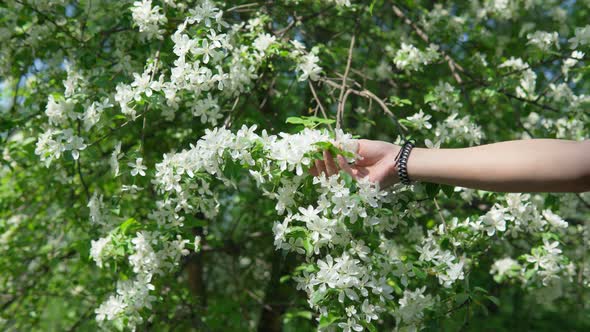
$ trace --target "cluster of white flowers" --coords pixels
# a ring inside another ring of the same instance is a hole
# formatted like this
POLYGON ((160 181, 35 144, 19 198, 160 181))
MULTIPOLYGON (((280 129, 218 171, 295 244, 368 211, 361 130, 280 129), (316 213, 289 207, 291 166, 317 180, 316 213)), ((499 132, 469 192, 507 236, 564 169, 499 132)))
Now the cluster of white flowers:
MULTIPOLYGON (((238 42, 233 40, 242 25, 235 25, 228 30, 229 25, 223 19, 223 12, 210 1, 206 0, 199 5, 189 10, 189 15, 170 38, 174 42, 173 51, 177 58, 174 62, 168 79, 162 74, 156 79, 156 71, 157 55, 149 62, 142 74, 134 73, 134 81, 129 84, 122 83, 118 85, 115 99, 120 106, 122 113, 135 119, 137 115, 135 107, 137 101, 151 97, 154 92, 163 94, 166 105, 162 111, 162 116, 169 120, 173 119, 176 111, 180 106, 181 100, 186 103, 194 116, 200 117, 202 122, 216 125, 225 110, 220 107, 216 91, 225 98, 235 96, 247 89, 256 76, 256 66, 266 54, 267 50, 277 39, 269 34, 259 33, 253 42, 254 49, 250 51, 246 45, 234 46, 238 42), (197 28, 204 29, 207 34, 197 36, 197 28)), ((145 1, 140 4, 142 8, 147 6, 145 1)))
POLYGON ((590 44, 590 25, 586 25, 585 27, 579 27, 575 29, 575 33, 574 37, 573 37, 568 40, 572 49, 576 49, 580 46, 585 46, 589 44, 590 44))
MULTIPOLYGON (((80 154, 79 151, 84 150, 87 146, 83 138, 74 133, 72 128, 74 121, 85 118, 87 113, 81 113, 74 111, 78 102, 73 93, 81 90, 82 75, 74 69, 72 64, 67 64, 67 78, 63 82, 65 89, 64 96, 49 95, 45 110, 49 125, 46 131, 39 136, 36 146, 35 152, 45 164, 48 167, 54 159, 59 159, 65 151, 70 151, 74 160, 78 159, 80 154)), ((109 107, 107 103, 104 107, 109 107)))
POLYGON ((521 75, 520 84, 516 88, 516 95, 520 98, 531 100, 538 98, 535 93, 537 76, 535 72, 531 69, 529 65, 519 58, 514 58, 512 57, 497 67, 502 68, 510 68, 517 71, 520 71, 521 75))
POLYGON ((319 62, 319 58, 314 53, 310 53, 301 57, 301 62, 297 66, 297 71, 301 71, 301 75, 298 77, 299 81, 304 81, 308 79, 308 78, 314 81, 318 79, 322 69, 317 63, 319 62))
POLYGON ((163 39, 162 33, 165 31, 159 27, 167 22, 166 16, 161 12, 161 8, 158 6, 152 6, 152 0, 142 0, 140 1, 135 1, 131 10, 133 20, 138 27, 140 32, 148 39, 163 39))
POLYGON ((334 3, 339 6, 349 7, 351 4, 350 0, 328 0, 326 1, 334 3))
POLYGON ((420 108, 420 111, 411 116, 406 118, 409 121, 419 130, 423 128, 430 129, 432 128, 432 124, 427 121, 433 116, 424 114, 424 113, 420 108))
POLYGON ((466 142, 470 145, 474 145, 479 144, 484 137, 484 134, 482 128, 470 120, 469 114, 459 119, 458 120, 459 113, 453 112, 446 120, 439 122, 435 130, 435 136, 440 140, 445 142, 458 141, 462 141, 466 142))
POLYGON ((566 258, 560 254, 562 254, 562 250, 558 248, 560 242, 556 241, 550 242, 546 237, 543 241, 543 245, 532 249, 530 254, 525 255, 526 262, 528 263, 529 267, 528 269, 523 269, 521 273, 525 277, 528 273, 528 271, 534 271, 534 280, 540 280, 543 286, 547 286, 562 277, 567 277, 572 278, 575 274, 575 265, 571 261, 568 265, 566 258))
POLYGON ((523 232, 532 234, 541 232, 551 229, 555 231, 567 227, 567 223, 549 210, 540 211, 536 204, 530 201, 530 194, 506 194, 506 206, 502 207, 498 202, 486 214, 470 224, 471 229, 476 230, 485 230, 489 236, 494 235, 496 231, 503 232, 514 237, 523 232), (510 227, 505 223, 509 221, 510 227))
POLYGON ((424 311, 434 306, 436 299, 429 295, 424 295, 426 287, 418 288, 413 291, 405 290, 403 296, 399 301, 399 309, 394 314, 398 324, 403 323, 408 326, 407 331, 414 331, 419 330, 418 325, 419 327, 424 315, 424 311))
MULTIPOLYGON (((130 240, 132 254, 128 258, 129 264, 136 275, 134 279, 120 280, 117 284, 116 294, 113 294, 95 310, 97 322, 112 321, 116 326, 126 320, 126 326, 133 329, 138 324, 144 322, 139 310, 146 308, 151 309, 156 297, 149 292, 156 290, 151 279, 157 274, 162 275, 177 268, 181 256, 186 256, 190 252, 184 247, 191 241, 183 239, 178 234, 174 240, 167 240, 158 232, 141 231, 137 233, 135 237, 130 240), (160 246, 161 250, 156 250, 155 246, 160 246)), ((91 255, 99 267, 103 267, 103 261, 111 256, 112 242, 112 235, 110 234, 105 237, 92 242, 91 255)))
POLYGON ((491 268, 490 272, 494 277, 497 282, 502 282, 506 277, 510 278, 516 276, 521 268, 521 265, 515 260, 509 257, 506 257, 495 261, 491 268))
MULTIPOLYGON (((158 203, 159 209, 150 216, 163 228, 178 227, 184 218, 180 212, 192 213, 199 211, 211 217, 217 213, 216 208, 220 204, 211 190, 211 181, 220 181, 227 186, 236 186, 236 179, 224 171, 228 163, 237 163, 248 167, 249 174, 265 196, 275 200, 277 213, 284 216, 282 220, 274 223, 273 230, 276 248, 304 255, 314 268, 295 278, 299 288, 307 292, 310 306, 320 313, 320 318, 328 313, 342 310, 336 303, 345 304, 341 320, 335 322, 341 328, 362 329, 363 323, 375 320, 394 303, 393 287, 388 283, 388 274, 393 274, 405 288, 415 276, 411 263, 403 261, 395 246, 385 235, 398 227, 405 212, 395 215, 385 213, 384 204, 396 207, 399 197, 381 190, 366 179, 357 181, 353 188, 337 175, 327 177, 323 174, 312 179, 318 193, 317 204, 301 207, 302 198, 298 193, 305 182, 304 170, 312 164, 311 154, 319 149, 314 143, 329 142, 351 153, 355 152, 355 142, 347 135, 339 133, 336 141, 324 131, 306 129, 296 134, 268 135, 264 130, 260 136, 254 132, 255 127, 244 127, 235 133, 221 128, 206 131, 205 135, 187 150, 177 153, 165 155, 163 161, 157 164, 154 182, 159 192, 166 195, 166 199, 158 203), (378 243, 364 243, 365 231, 359 233, 356 225, 360 221, 361 228, 382 234, 378 243)), ((439 248, 431 260, 439 267, 437 276, 444 287, 451 287, 456 281, 464 278, 464 261, 447 250, 440 249, 431 236, 429 245, 439 248)), ((435 304, 433 298, 423 289, 408 293, 398 302, 402 311, 397 317, 403 325, 416 325, 424 310, 435 304)), ((414 224, 412 231, 417 241, 423 238, 421 228, 414 224)), ((418 245, 416 252, 421 253, 423 249, 418 245)))
POLYGON ((309 54, 306 50, 305 45, 300 42, 296 40, 292 40, 291 44, 293 48, 289 55, 297 62, 296 70, 301 73, 297 80, 304 81, 308 79, 315 81, 319 79, 319 76, 323 69, 318 65, 320 58, 316 55, 317 51, 316 47, 309 52, 309 54))
POLYGON ((427 94, 426 100, 434 111, 440 111, 444 112, 453 113, 461 109, 463 105, 460 101, 460 97, 459 92, 454 86, 447 82, 440 81, 437 85, 433 91, 431 96, 427 94))
POLYGON ((98 267, 103 267, 103 259, 107 254, 107 247, 111 244, 111 239, 110 235, 104 238, 100 238, 97 240, 91 240, 91 244, 90 255, 96 263, 98 267))
POLYGON ((537 32, 527 34, 527 38, 528 40, 527 44, 533 45, 543 51, 548 51, 553 45, 558 49, 560 48, 559 43, 559 36, 558 32, 535 31, 537 32))
POLYGON ((568 78, 569 70, 575 66, 578 62, 584 58, 585 54, 585 53, 578 51, 573 51, 570 56, 566 59, 564 59, 562 67, 562 72, 564 76, 566 79, 568 78))
POLYGON ((100 118, 105 109, 113 107, 108 98, 104 98, 102 102, 92 102, 86 109, 82 118, 84 123, 84 127, 87 132, 89 130, 100 121, 100 118))
POLYGON ((72 158, 75 160, 79 159, 80 151, 86 148, 83 138, 74 134, 72 129, 56 130, 51 128, 39 136, 36 147, 35 152, 45 164, 48 168, 53 159, 58 159, 64 151, 71 151, 72 158))
POLYGON ((89 214, 91 222, 100 225, 105 225, 105 219, 103 216, 102 211, 104 208, 103 195, 99 195, 95 192, 88 202, 87 206, 89 209, 89 214))
POLYGON ((258 35, 256 39, 252 42, 254 47, 259 53, 262 57, 264 55, 266 50, 273 44, 276 42, 276 37, 271 35, 267 33, 263 33, 263 34, 258 35))
MULTIPOLYGON (((390 193, 382 191, 367 180, 358 181, 354 191, 337 175, 329 177, 322 175, 313 179, 319 196, 316 206, 301 207, 298 192, 304 181, 304 170, 311 165, 311 153, 319 149, 314 143, 329 142, 350 152, 355 153, 355 144, 347 134, 339 133, 336 141, 324 131, 306 129, 296 134, 268 135, 264 130, 260 136, 254 132, 255 127, 243 127, 236 134, 221 128, 206 131, 205 135, 188 150, 164 156, 164 160, 156 166, 156 175, 154 181, 160 193, 166 193, 166 200, 159 202, 159 209, 150 216, 163 228, 179 226, 183 219, 178 210, 192 213, 196 210, 213 217, 219 202, 210 190, 212 177, 229 186, 235 186, 235 179, 224 172, 227 162, 248 165, 250 175, 266 196, 276 200, 277 214, 286 214, 283 220, 274 224, 275 246, 280 249, 306 255, 310 263, 318 268, 315 272, 305 272, 303 276, 297 278, 299 287, 308 293, 310 305, 323 315, 327 313, 331 298, 347 305, 346 319, 338 322, 339 326, 361 326, 359 322, 375 320, 385 310, 387 302, 393 300, 393 289, 387 282, 387 275, 390 270, 379 266, 391 259, 390 248, 386 241, 371 247, 364 243, 353 230, 358 219, 362 220, 361 226, 380 232, 392 231, 397 225, 398 217, 384 214, 381 208, 384 203, 396 201, 390 193), (336 258, 329 253, 341 252, 336 258)), ((453 278, 460 278, 460 272, 451 272, 454 276, 448 277, 447 284, 451 284, 453 278)), ((407 280, 407 276, 398 273, 400 278, 407 280)))
POLYGON ((420 261, 431 264, 433 273, 437 276, 440 284, 444 287, 449 288, 458 280, 464 279, 464 259, 458 257, 449 250, 442 249, 439 244, 440 240, 438 235, 444 235, 446 231, 444 225, 441 225, 438 229, 429 231, 427 236, 423 238, 422 242, 414 248, 420 254, 419 259, 420 261))
POLYGON ((449 8, 445 8, 442 3, 435 3, 432 9, 426 12, 424 15, 420 17, 420 26, 428 33, 435 32, 438 24, 444 22, 445 29, 454 32, 460 32, 464 25, 466 21, 465 17, 451 14, 451 10, 449 8))
POLYGON ((110 102, 108 97, 99 102, 93 102, 88 105, 80 100, 75 92, 82 92, 83 87, 83 79, 82 74, 75 70, 73 64, 67 63, 67 78, 63 82, 65 89, 63 96, 55 94, 49 95, 45 110, 49 125, 45 132, 39 135, 35 152, 45 164, 48 168, 54 159, 59 159, 65 151, 71 151, 72 158, 76 160, 80 157, 80 150, 84 150, 87 146, 83 137, 79 134, 73 132, 77 121, 83 121, 85 130, 89 130, 98 123, 104 110, 113 106, 110 102), (76 107, 80 104, 85 104, 83 113, 76 111, 76 107))
MULTIPOLYGON (((526 238, 530 243, 530 237, 536 234, 545 234, 549 232, 556 234, 563 234, 568 226, 567 222, 549 209, 540 210, 543 202, 532 201, 530 194, 506 194, 506 206, 497 203, 485 214, 474 220, 467 219, 460 222, 455 218, 447 225, 445 230, 439 230, 439 234, 453 234, 452 244, 466 244, 481 236, 496 236, 500 239, 513 239, 526 238)), ((523 264, 519 264, 516 260, 506 257, 496 261, 492 266, 490 272, 498 282, 508 279, 517 279, 524 283, 533 283, 538 280, 542 285, 549 285, 552 281, 561 276, 570 277, 573 273, 574 265, 566 263, 565 257, 561 255, 562 251, 558 248, 559 242, 555 241, 550 242, 547 238, 543 238, 543 246, 531 247, 531 254, 522 255, 523 264)))
MULTIPOLYGON (((335 140, 326 131, 306 129, 296 134, 270 135, 264 131, 260 134, 255 133, 256 126, 243 127, 235 133, 222 128, 211 129, 188 150, 164 155, 163 161, 155 165, 156 172, 153 182, 162 197, 149 217, 161 231, 142 231, 129 241, 129 264, 136 275, 133 280, 119 284, 117 293, 112 295, 97 310, 97 320, 115 320, 126 316, 134 324, 141 322, 140 308, 150 308, 154 300, 152 277, 174 269, 182 255, 189 254, 185 247, 190 241, 168 235, 182 226, 185 214, 203 213, 207 218, 214 218, 220 204, 212 188, 219 182, 225 187, 236 187, 241 176, 230 171, 237 169, 250 174, 254 184, 268 197, 275 200, 277 214, 284 216, 273 224, 275 248, 306 256, 307 266, 295 279, 299 288, 307 293, 310 307, 317 311, 321 319, 329 313, 341 316, 334 324, 343 329, 363 331, 365 324, 378 320, 381 314, 391 311, 400 325, 417 329, 426 312, 440 301, 426 292, 419 280, 427 275, 434 275, 443 289, 452 289, 458 281, 465 278, 470 262, 462 252, 482 238, 503 239, 516 238, 520 235, 544 234, 549 231, 559 234, 568 224, 550 209, 539 210, 540 203, 530 200, 530 195, 506 194, 506 206, 496 204, 485 214, 474 220, 454 218, 424 233, 424 227, 413 222, 410 216, 411 203, 405 210, 401 208, 404 195, 396 185, 391 192, 383 191, 366 179, 351 183, 339 175, 327 177, 323 174, 308 181, 304 172, 312 165, 312 157, 323 144, 329 143, 350 153, 356 153, 356 143, 346 134, 338 132, 335 140), (300 194, 303 186, 314 185, 317 199, 313 204, 300 194), (387 238, 394 230, 405 234, 404 251, 400 251, 402 243, 387 238), (366 243, 367 231, 377 235, 366 243), (393 286, 401 288, 398 300, 393 286), (417 258, 408 260, 408 254, 417 258)), ((533 248, 530 255, 526 254, 522 265, 506 259, 493 265, 491 271, 499 282, 511 278, 548 285, 560 275, 571 275, 572 266, 566 264, 556 242, 545 241, 542 247, 533 248)), ((100 267, 114 254, 112 234, 92 242, 91 255, 100 267)), ((101 212, 92 207, 91 218, 99 218, 101 212)), ((194 239, 195 251, 200 247, 200 237, 194 239)), ((99 206, 100 197, 94 196, 92 205, 99 206)))
POLYGON ((517 13, 517 7, 520 3, 518 1, 506 0, 483 0, 481 6, 479 1, 471 3, 476 7, 476 15, 481 18, 493 15, 504 19, 508 19, 512 18, 515 13, 517 13))
POLYGON ((438 46, 434 44, 430 44, 425 51, 422 51, 413 45, 411 44, 402 43, 400 49, 395 54, 393 61, 397 68, 402 70, 415 71, 421 70, 423 66, 434 62, 439 59, 440 55, 438 51, 438 46))
POLYGON ((545 130, 554 132, 557 138, 563 139, 580 140, 588 139, 588 132, 584 129, 586 121, 582 110, 582 105, 590 101, 590 96, 581 95, 577 96, 569 94, 570 90, 563 84, 556 86, 550 86, 550 91, 548 95, 557 101, 564 101, 571 100, 570 107, 564 106, 564 110, 578 110, 577 116, 570 119, 564 118, 553 119, 539 114, 535 112, 531 112, 527 117, 523 119, 523 126, 529 130, 537 129, 541 128, 545 130))

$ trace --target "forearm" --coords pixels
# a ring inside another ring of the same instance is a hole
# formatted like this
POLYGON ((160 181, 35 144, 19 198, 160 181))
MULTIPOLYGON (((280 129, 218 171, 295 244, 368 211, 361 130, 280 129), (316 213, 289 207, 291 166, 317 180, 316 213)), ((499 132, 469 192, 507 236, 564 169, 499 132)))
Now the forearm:
POLYGON ((530 140, 509 141, 459 149, 434 149, 414 148, 408 161, 408 174, 412 180, 438 183, 499 192, 581 192, 590 190, 590 141, 581 142, 552 139, 534 139, 530 140))

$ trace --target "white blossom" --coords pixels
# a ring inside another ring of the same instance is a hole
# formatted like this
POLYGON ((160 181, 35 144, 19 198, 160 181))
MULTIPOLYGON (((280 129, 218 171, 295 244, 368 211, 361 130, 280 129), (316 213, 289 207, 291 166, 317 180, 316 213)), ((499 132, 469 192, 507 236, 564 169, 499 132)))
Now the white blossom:
POLYGON ((426 50, 422 51, 410 44, 402 43, 400 49, 396 53, 394 58, 394 62, 397 68, 404 70, 415 71, 421 70, 423 66, 431 63, 435 61, 439 58, 438 46, 434 44, 430 44, 426 50))
POLYGON ((166 16, 161 12, 161 8, 158 6, 152 6, 152 0, 142 0, 140 1, 135 1, 132 8, 131 8, 133 20, 139 28, 139 31, 145 35, 147 39, 163 39, 162 33, 165 31, 159 26, 167 22, 166 16))
POLYGON ((432 126, 428 121, 433 116, 429 115, 425 115, 423 111, 421 110, 418 112, 411 116, 406 118, 407 120, 412 122, 416 127, 417 129, 421 129, 424 128, 428 129, 432 128, 432 126))
POLYGON ((90 255, 96 263, 98 267, 102 268, 103 266, 103 258, 105 254, 105 248, 106 248, 110 245, 111 241, 111 238, 109 234, 108 236, 103 238, 99 238, 98 240, 92 240, 91 243, 90 255))
POLYGON ((144 176, 146 175, 145 170, 147 170, 147 168, 143 163, 143 158, 136 158, 135 163, 128 163, 128 166, 132 168, 130 172, 132 176, 136 176, 139 174, 140 176, 144 176))
POLYGON ((590 44, 590 25, 586 25, 585 27, 578 27, 575 29, 575 33, 574 37, 573 37, 568 40, 572 49, 576 49, 580 46, 584 46, 590 44))
POLYGON ((567 228, 569 224, 558 215, 554 213, 549 209, 545 209, 542 213, 545 218, 553 227, 558 228, 567 228))
POLYGON ((527 34, 528 44, 534 45, 538 48, 543 51, 548 51, 553 45, 559 50, 559 36, 557 32, 535 31, 537 32, 527 34))
POLYGON ((312 53, 307 54, 302 56, 299 63, 297 65, 297 71, 302 73, 298 78, 299 81, 304 81, 308 79, 313 81, 317 81, 321 72, 322 72, 322 68, 318 64, 319 60, 318 56, 312 53))

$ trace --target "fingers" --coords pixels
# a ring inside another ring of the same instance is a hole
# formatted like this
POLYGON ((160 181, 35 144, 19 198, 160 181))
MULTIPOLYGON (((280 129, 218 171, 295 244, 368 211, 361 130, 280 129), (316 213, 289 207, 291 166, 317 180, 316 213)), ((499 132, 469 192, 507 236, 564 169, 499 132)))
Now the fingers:
POLYGON ((358 144, 357 153, 360 158, 356 160, 355 165, 360 166, 368 166, 374 163, 374 161, 371 155, 371 151, 372 141, 364 139, 357 140, 358 144))
POLYGON ((330 176, 338 173, 338 168, 335 163, 333 157, 329 151, 325 150, 323 152, 325 166, 326 168, 327 175, 330 176))
POLYGON ((319 174, 317 168, 314 163, 310 168, 309 171, 312 176, 318 176, 319 174))
POLYGON ((323 160, 315 160, 315 166, 317 170, 318 175, 319 175, 326 172, 326 168, 324 163, 323 160))
POLYGON ((357 178, 361 175, 359 169, 356 167, 351 167, 343 156, 339 155, 337 157, 337 164, 332 155, 329 151, 325 150, 323 153, 323 160, 315 160, 312 166, 309 171, 313 176, 318 176, 324 172, 328 177, 334 175, 338 173, 341 168, 343 170, 355 178, 357 178))

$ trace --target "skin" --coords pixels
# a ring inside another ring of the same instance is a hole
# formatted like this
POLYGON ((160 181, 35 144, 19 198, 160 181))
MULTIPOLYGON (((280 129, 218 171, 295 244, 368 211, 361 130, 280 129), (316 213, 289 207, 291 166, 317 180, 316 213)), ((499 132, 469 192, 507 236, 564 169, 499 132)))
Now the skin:
MULTIPOLYGON (((415 148, 411 151, 407 166, 409 176, 412 181, 429 182, 497 192, 581 192, 590 191, 590 140, 576 141, 553 139, 530 139, 509 141, 457 149, 437 149, 415 148)), ((399 182, 394 159, 401 147, 397 145, 381 141, 360 139, 358 153, 361 158, 350 166, 342 156, 337 156, 336 161, 329 152, 324 151, 323 160, 316 160, 310 171, 314 176, 324 173, 331 175, 343 170, 356 179, 368 176, 370 181, 378 183, 382 189, 399 182)))

